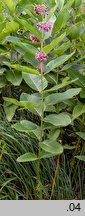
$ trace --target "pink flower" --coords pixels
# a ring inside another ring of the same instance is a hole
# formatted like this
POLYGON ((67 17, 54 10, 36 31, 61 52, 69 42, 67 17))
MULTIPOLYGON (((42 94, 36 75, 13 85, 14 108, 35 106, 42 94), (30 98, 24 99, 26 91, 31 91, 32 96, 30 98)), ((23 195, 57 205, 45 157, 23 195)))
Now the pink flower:
POLYGON ((35 59, 40 62, 46 61, 48 57, 46 53, 42 52, 40 49, 36 52, 35 57, 35 59))
POLYGON ((40 41, 33 33, 32 35, 31 33, 30 38, 32 41, 32 42, 36 43, 35 42, 39 43, 40 41))
POLYGON ((44 4, 39 5, 41 4, 37 5, 34 7, 34 12, 36 16, 40 15, 43 11, 44 18, 47 14, 48 16, 48 9, 46 5, 44 4))
POLYGON ((42 31, 47 32, 48 32, 52 29, 53 25, 54 24, 50 21, 46 22, 42 21, 43 22, 39 22, 37 25, 37 28, 42 31))

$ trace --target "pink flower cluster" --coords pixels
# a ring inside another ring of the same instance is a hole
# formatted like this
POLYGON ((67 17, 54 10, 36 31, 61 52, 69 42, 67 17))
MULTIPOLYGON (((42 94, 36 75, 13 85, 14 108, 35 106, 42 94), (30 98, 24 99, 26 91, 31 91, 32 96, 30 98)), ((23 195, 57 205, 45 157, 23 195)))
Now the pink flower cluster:
POLYGON ((34 7, 34 12, 37 17, 39 15, 43 12, 44 17, 48 15, 48 9, 46 5, 44 4, 39 5, 41 4, 37 5, 34 7))
POLYGON ((32 41, 32 42, 37 43, 41 42, 40 41, 33 33, 32 35, 31 33, 30 38, 32 41))
POLYGON ((41 62, 46 61, 48 57, 46 53, 42 52, 39 48, 35 55, 35 59, 39 62, 41 62))
POLYGON ((50 21, 46 22, 42 21, 43 22, 39 22, 37 25, 37 28, 42 31, 47 32, 48 32, 52 29, 53 25, 54 24, 50 21))

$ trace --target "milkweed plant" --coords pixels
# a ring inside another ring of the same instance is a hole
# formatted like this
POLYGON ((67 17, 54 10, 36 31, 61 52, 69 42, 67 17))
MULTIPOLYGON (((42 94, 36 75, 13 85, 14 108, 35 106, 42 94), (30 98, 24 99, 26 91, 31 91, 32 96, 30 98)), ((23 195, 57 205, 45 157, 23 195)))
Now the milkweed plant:
POLYGON ((11 121, 15 113, 16 109, 27 109, 36 116, 38 116, 39 121, 37 123, 26 119, 21 120, 12 125, 13 129, 23 132, 28 133, 30 137, 36 140, 38 147, 38 152, 27 152, 17 158, 17 162, 31 162, 36 161, 37 166, 36 183, 37 193, 39 193, 39 199, 42 199, 42 180, 40 175, 41 171, 41 162, 45 158, 56 157, 56 168, 52 186, 51 197, 52 199, 55 183, 55 181, 59 165, 60 156, 65 149, 76 148, 73 146, 69 146, 69 144, 65 146, 60 137, 64 128, 65 128, 69 125, 73 125, 75 119, 82 114, 76 113, 77 105, 82 107, 82 103, 76 104, 78 101, 77 96, 81 94, 83 86, 82 86, 85 81, 79 82, 83 75, 78 71, 76 75, 75 72, 79 65, 75 56, 79 56, 80 59, 84 58, 80 54, 79 49, 76 45, 76 40, 85 40, 84 34, 84 30, 81 31, 81 27, 85 27, 84 12, 84 7, 82 10, 82 4, 77 5, 77 1, 70 0, 68 1, 50 1, 45 1, 45 3, 40 3, 40 1, 30 3, 28 9, 26 6, 22 13, 22 8, 20 2, 15 6, 14 4, 8 5, 6 0, 5 2, 10 11, 10 15, 5 28, 1 34, 1 40, 5 37, 3 41, 7 46, 11 46, 11 52, 13 48, 18 54, 19 58, 13 59, 12 51, 10 55, 11 57, 9 61, 6 60, 2 62, 8 69, 6 73, 6 79, 11 82, 15 86, 20 84, 24 79, 26 85, 30 87, 32 93, 30 94, 22 92, 20 96, 20 100, 10 97, 4 97, 4 107, 8 120, 11 121), (78 10, 76 21, 73 12, 75 5, 78 10), (20 28, 25 30, 24 31, 25 36, 20 35, 20 28), (6 30, 7 26, 9 26, 9 31, 6 30), (22 58, 25 60, 23 64, 22 58), (15 82, 15 75, 17 80, 15 82), (81 11, 83 12, 81 17, 81 11), (25 18, 29 16, 29 19, 25 18))

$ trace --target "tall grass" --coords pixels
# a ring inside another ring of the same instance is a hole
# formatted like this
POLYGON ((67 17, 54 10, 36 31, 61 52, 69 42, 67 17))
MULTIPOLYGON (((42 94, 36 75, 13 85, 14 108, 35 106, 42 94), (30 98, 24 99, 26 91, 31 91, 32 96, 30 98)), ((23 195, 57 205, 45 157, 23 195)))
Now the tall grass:
MULTIPOLYGON (((36 180, 37 164, 36 162, 28 163, 17 163, 16 159, 22 154, 29 151, 36 151, 37 153, 37 146, 36 142, 27 135, 28 134, 18 132, 13 129, 10 124, 6 119, 4 113, 2 113, 0 117, 0 199, 3 200, 29 200, 38 199, 38 196, 36 186, 36 180)), ((66 162, 66 158, 64 154, 63 154, 60 160, 60 163, 56 178, 56 179, 53 196, 52 199, 58 200, 59 199, 71 199, 75 198, 75 189, 72 185, 71 183, 70 166, 68 169, 69 160, 67 164, 66 162)), ((50 199, 52 184, 56 166, 56 158, 51 158, 49 159, 42 159, 41 164, 40 164, 42 172, 40 173, 41 181, 42 185, 38 185, 42 191, 43 199, 50 199)), ((81 181, 81 178, 78 180, 81 181)))

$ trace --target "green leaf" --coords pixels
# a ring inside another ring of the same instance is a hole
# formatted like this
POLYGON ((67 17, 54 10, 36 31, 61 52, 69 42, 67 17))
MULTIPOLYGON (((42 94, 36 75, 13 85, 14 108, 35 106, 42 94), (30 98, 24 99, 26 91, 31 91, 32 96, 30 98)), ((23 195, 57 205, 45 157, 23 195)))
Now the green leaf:
POLYGON ((68 55, 63 55, 59 57, 58 57, 55 59, 51 61, 46 65, 45 74, 46 74, 51 71, 55 68, 60 66, 70 58, 72 57, 72 55, 76 52, 74 52, 68 55))
POLYGON ((71 124, 71 119, 69 115, 70 114, 64 113, 63 112, 59 114, 52 114, 48 115, 44 118, 44 122, 47 122, 57 127, 64 127, 70 124, 71 124))
POLYGON ((43 38, 42 37, 42 35, 41 32, 36 28, 38 27, 35 27, 25 20, 23 19, 19 19, 18 17, 16 18, 17 22, 19 22, 24 28, 24 29, 29 31, 33 34, 39 39, 43 38))
POLYGON ((74 107, 72 117, 73 115, 73 120, 77 118, 84 113, 85 113, 85 104, 80 104, 82 103, 79 104, 74 107))
POLYGON ((58 0, 58 5, 61 11, 63 8, 64 4, 64 0, 58 0))
POLYGON ((78 78, 78 81, 76 81, 76 84, 82 87, 85 87, 85 76, 81 74, 76 70, 74 68, 70 68, 69 70, 68 68, 68 73, 71 78, 73 79, 78 78))
POLYGON ((15 105, 20 106, 20 102, 15 99, 6 97, 3 97, 4 101, 8 102, 15 105))
POLYGON ((15 12, 15 5, 16 1, 10 0, 4 0, 3 3, 4 1, 6 5, 12 14, 15 12))
POLYGON ((16 14, 21 14, 23 10, 24 11, 27 7, 29 9, 30 8, 30 4, 35 2, 32 0, 31 1, 31 2, 28 0, 21 0, 19 1, 18 1, 16 9, 16 14))
MULTIPOLYGON (((24 52, 23 58, 26 62, 31 64, 32 66, 36 68, 37 66, 37 60, 35 59, 35 55, 33 54, 29 51, 28 50, 25 54, 24 52)), ((18 51, 19 51, 19 50, 18 49, 18 51)), ((21 53, 20 52, 20 54, 21 54, 21 53)))
POLYGON ((65 144, 64 146, 63 144, 63 149, 66 149, 71 150, 76 148, 76 146, 72 146, 65 144))
POLYGON ((17 162, 27 162, 34 161, 38 159, 37 157, 34 153, 28 152, 30 153, 26 153, 17 158, 17 162))
POLYGON ((49 139, 53 141, 54 140, 55 140, 59 137, 60 133, 60 129, 55 130, 57 129, 51 129, 49 134, 48 137, 49 139))
POLYGON ((10 71, 11 70, 7 70, 6 73, 6 79, 11 82, 14 86, 19 86, 22 81, 22 73, 18 71, 17 72, 12 70, 10 71))
POLYGON ((79 155, 81 156, 76 156, 74 157, 85 162, 85 155, 79 155))
POLYGON ((1 68, 0 71, 0 75, 2 75, 5 71, 6 69, 5 68, 1 68))
POLYGON ((30 51, 30 53, 35 55, 36 51, 37 53, 37 48, 32 45, 31 44, 22 42, 18 37, 11 36, 7 36, 9 37, 6 37, 6 41, 12 42, 14 44, 20 47, 27 53, 29 53, 30 51))
POLYGON ((33 90, 41 92, 43 90, 47 87, 48 83, 46 79, 44 77, 43 80, 43 84, 42 86, 41 75, 37 76, 38 75, 23 73, 22 75, 25 81, 33 90))
POLYGON ((82 138, 84 141, 85 139, 85 132, 76 132, 76 134, 82 138))
POLYGON ((56 4, 55 6, 50 9, 48 15, 49 16, 46 16, 44 20, 46 21, 50 21, 49 20, 52 16, 56 10, 57 8, 56 4))
POLYGON ((19 106, 27 108, 32 108, 37 107, 35 108, 40 107, 40 104, 34 103, 27 101, 17 101, 16 99, 5 97, 3 97, 4 100, 8 102, 16 105, 19 106))
POLYGON ((39 114, 37 115, 41 116, 42 109, 41 106, 41 99, 39 94, 37 93, 33 94, 29 95, 31 94, 22 93, 20 97, 21 102, 22 101, 26 101, 34 103, 38 105, 39 107, 40 108, 35 107, 31 107, 31 110, 29 107, 29 110, 35 114, 39 114))
POLYGON ((41 148, 45 151, 51 153, 52 157, 53 155, 54 154, 59 155, 57 154, 62 154, 63 150, 63 149, 62 145, 58 143, 54 140, 53 141, 51 140, 44 140, 43 142, 38 145, 40 145, 40 149, 41 148))
POLYGON ((13 182, 17 180, 15 179, 18 177, 12 177, 14 178, 10 178, 9 180, 4 181, 4 184, 3 182, 0 188, 0 193, 4 190, 2 189, 8 185, 6 184, 8 184, 13 181, 13 182))
POLYGON ((18 131, 27 133, 29 136, 36 139, 37 138, 40 142, 40 138, 41 132, 39 126, 38 126, 34 123, 30 122, 32 121, 23 120, 21 121, 16 123, 12 125, 12 129, 13 128, 18 131))
POLYGON ((82 88, 82 91, 80 93, 80 98, 85 98, 85 88, 82 88))
POLYGON ((56 153, 54 154, 47 152, 42 150, 40 153, 40 159, 46 158, 53 157, 57 154, 56 153))
POLYGON ((56 32, 61 29, 66 25, 68 20, 69 20, 70 16, 70 14, 68 10, 66 9, 62 9, 59 13, 56 19, 56 21, 54 25, 54 31, 56 32))
POLYGON ((11 67, 22 72, 31 73, 31 74, 35 74, 39 75, 39 72, 36 70, 29 67, 20 65, 18 64, 13 64, 15 65, 10 65, 10 67, 11 67))
POLYGON ((82 0, 75 0, 73 5, 71 6, 75 7, 79 7, 82 3, 82 0))
POLYGON ((26 132, 37 129, 38 127, 36 124, 30 121, 26 120, 21 120, 21 121, 12 125, 12 128, 17 129, 15 130, 21 131, 24 132, 22 131, 26 132))
POLYGON ((68 85, 77 81, 77 77, 76 79, 72 80, 69 81, 69 78, 66 82, 66 80, 64 81, 63 79, 63 82, 59 84, 56 85, 50 89, 46 90, 46 92, 53 92, 54 90, 54 92, 60 89, 66 87, 64 86, 68 86, 68 85))
POLYGON ((77 39, 80 35, 80 29, 81 31, 80 26, 77 26, 76 24, 74 25, 70 26, 72 27, 67 28, 66 32, 68 37, 69 38, 73 39, 77 39))
POLYGON ((4 77, 1 77, 0 82, 0 88, 3 88, 6 84, 6 79, 5 81, 4 77))
POLYGON ((47 54, 55 47, 65 38, 66 34, 67 33, 63 33, 63 34, 56 38, 49 44, 45 46, 44 46, 42 50, 47 54))
POLYGON ((15 32, 19 29, 19 24, 16 22, 12 20, 12 21, 9 22, 9 20, 6 24, 6 27, 4 28, 3 33, 6 34, 10 33, 15 32))
POLYGON ((79 94, 81 90, 81 88, 71 88, 73 89, 69 89, 66 91, 61 93, 57 93, 51 94, 45 98, 45 104, 47 105, 51 105, 56 104, 60 102, 62 102, 66 100, 70 99, 79 94))
POLYGON ((10 122, 12 119, 14 115, 17 108, 17 106, 13 104, 9 104, 11 103, 5 101, 4 104, 4 108, 6 115, 8 121, 10 122))
POLYGON ((64 7, 65 9, 69 9, 71 7, 75 0, 71 0, 67 1, 67 2, 64 7))
POLYGON ((41 99, 39 94, 32 94, 22 93, 20 96, 20 101, 24 102, 23 101, 31 102, 36 104, 40 104, 41 103, 41 99))
POLYGON ((59 55, 57 56, 61 55, 72 46, 71 42, 69 41, 66 42, 59 46, 55 49, 54 48, 53 53, 59 55))

